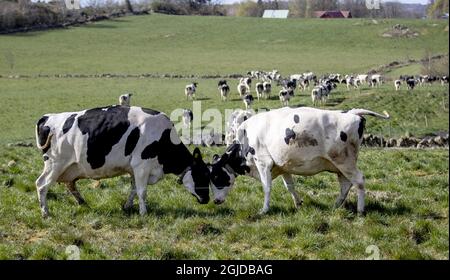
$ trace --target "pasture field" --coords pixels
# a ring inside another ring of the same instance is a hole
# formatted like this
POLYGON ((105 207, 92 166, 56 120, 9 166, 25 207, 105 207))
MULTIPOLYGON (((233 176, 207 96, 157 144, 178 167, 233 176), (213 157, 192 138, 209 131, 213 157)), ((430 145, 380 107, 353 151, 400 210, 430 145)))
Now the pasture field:
MULTIPOLYGON (((213 75, 242 74, 249 70, 279 70, 284 75, 310 70, 319 73, 358 73, 394 61, 422 58, 425 53, 448 54, 448 21, 412 20, 379 20, 375 23, 369 19, 335 20, 265 20, 253 18, 197 17, 152 15, 121 18, 68 29, 0 36, 0 97, 2 108, 0 112, 0 259, 67 259, 66 246, 75 245, 81 249, 81 259, 363 259, 369 257, 365 249, 371 245, 378 246, 381 259, 449 259, 448 189, 449 149, 422 150, 361 148, 358 164, 366 179, 366 215, 356 215, 356 194, 353 188, 344 207, 332 209, 339 190, 336 175, 324 173, 311 177, 295 176, 296 188, 304 200, 302 207, 295 212, 291 197, 278 178, 274 182, 270 212, 263 217, 257 214, 264 200, 260 182, 241 176, 223 206, 201 205, 170 175, 147 189, 148 216, 140 217, 136 204, 131 214, 122 211, 129 189, 129 176, 103 180, 97 189, 91 180, 79 181, 79 190, 89 205, 80 207, 62 185, 51 186, 48 197, 51 218, 41 219, 34 182, 42 170, 43 162, 37 147, 16 147, 15 142, 34 143, 35 123, 44 113, 82 110, 117 103, 118 95, 133 91, 132 104, 169 113, 178 108, 193 108, 193 103, 184 98, 184 87, 191 79, 108 78, 30 78, 10 79, 3 76, 14 75, 119 73, 123 74, 164 73, 213 75), (417 38, 383 38, 381 33, 398 22, 421 33, 417 38)), ((333 93, 325 109, 348 109, 356 107, 390 112, 391 120, 384 121, 367 116, 366 132, 395 138, 407 134, 422 136, 438 131, 449 131, 449 87, 438 84, 395 92, 392 81, 379 87, 348 91, 342 84, 333 93)), ((216 79, 196 79, 199 83, 197 100, 201 102, 201 111, 215 107, 222 112, 231 108, 245 108, 236 91, 237 80, 228 79, 232 91, 230 102, 220 102, 216 79)), ((272 100, 255 101, 253 109, 281 107, 277 95, 281 87, 274 87, 272 100)), ((311 106, 310 90, 297 92, 290 106, 311 106)), ((390 79, 403 74, 418 74, 421 65, 413 64, 387 73, 390 79)), ((214 153, 223 153, 224 147, 203 147, 205 161, 210 161, 214 153)))

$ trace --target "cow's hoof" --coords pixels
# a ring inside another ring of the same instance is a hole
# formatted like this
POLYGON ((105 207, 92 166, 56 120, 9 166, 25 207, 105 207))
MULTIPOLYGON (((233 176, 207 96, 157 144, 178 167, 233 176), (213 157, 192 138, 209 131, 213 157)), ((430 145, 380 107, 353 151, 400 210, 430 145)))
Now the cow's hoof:
POLYGON ((261 209, 258 213, 260 215, 264 215, 268 213, 269 209, 266 209, 265 208, 261 209))

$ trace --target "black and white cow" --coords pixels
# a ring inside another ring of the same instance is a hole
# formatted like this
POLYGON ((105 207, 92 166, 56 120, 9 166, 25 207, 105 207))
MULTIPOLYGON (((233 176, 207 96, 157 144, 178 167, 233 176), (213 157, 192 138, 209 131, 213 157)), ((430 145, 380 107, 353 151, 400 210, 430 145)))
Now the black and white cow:
POLYGON ((267 81, 263 83, 263 94, 265 98, 266 99, 270 99, 271 92, 272 88, 271 82, 267 81))
POLYGON ((443 85, 443 86, 447 84, 449 84, 449 77, 447 76, 442 76, 441 78, 440 76, 441 85, 443 85))
POLYGON ((303 107, 299 108, 289 108, 285 107, 256 115, 243 122, 238 128, 236 142, 227 148, 226 152, 221 156, 215 155, 212 163, 209 167, 211 171, 211 183, 215 204, 222 204, 238 176, 243 174, 261 180, 265 194, 263 207, 260 212, 265 214, 269 209, 270 196, 273 179, 281 175, 284 183, 294 200, 295 207, 299 206, 302 202, 294 187, 293 174, 298 175, 311 176, 324 171, 336 173, 341 187, 340 195, 336 202, 336 206, 342 205, 352 185, 358 187, 358 199, 357 208, 358 212, 364 212, 364 177, 357 167, 358 152, 362 141, 365 123, 364 115, 374 116, 386 119, 390 116, 385 112, 384 116, 377 113, 362 109, 354 109, 347 111, 334 111, 303 107))
POLYGON ((230 87, 228 85, 226 80, 220 80, 218 83, 218 87, 221 98, 222 101, 226 101, 228 96, 230 92, 230 87))
POLYGON ((130 102, 132 94, 133 93, 125 93, 127 94, 123 94, 119 96, 119 105, 126 106, 130 106, 130 102))
POLYGON ((52 114, 47 114, 40 118, 36 127, 36 140, 38 148, 43 152, 44 170, 36 181, 37 191, 41 210, 44 217, 48 215, 46 196, 49 187, 56 182, 64 182, 79 204, 85 203, 76 188, 76 181, 83 178, 90 178, 94 179, 109 178, 125 174, 130 174, 132 179, 131 192, 125 205, 125 209, 132 207, 134 198, 138 194, 140 215, 144 215, 147 211, 145 203, 146 195, 146 186, 157 182, 166 174, 174 174, 179 176, 179 181, 203 204, 209 202, 209 171, 197 148, 192 155, 177 135, 173 124, 165 114, 153 110, 138 107, 118 106, 103 107, 83 111, 52 114))
POLYGON ((287 89, 283 87, 280 91, 279 94, 279 98, 282 105, 283 106, 289 106, 289 102, 291 98, 292 96, 293 98, 293 90, 289 89, 287 89))
POLYGON ((239 84, 243 84, 246 85, 247 89, 246 90, 247 93, 250 93, 251 89, 251 87, 252 79, 249 77, 244 77, 239 80, 239 84))
POLYGON ((402 82, 400 79, 398 79, 394 81, 395 90, 397 91, 400 90, 402 82))
POLYGON ((263 97, 264 91, 264 84, 261 82, 257 82, 255 86, 255 90, 257 95, 258 100, 263 97))
POLYGON ((198 87, 198 83, 194 82, 194 83, 187 85, 186 84, 185 91, 186 99, 192 98, 190 99, 195 99, 195 95, 197 87, 198 87))
POLYGON ((248 110, 250 109, 252 104, 253 104, 254 100, 253 96, 250 94, 246 94, 243 98, 243 102, 245 106, 245 109, 248 110))
POLYGON ((188 109, 183 109, 183 112, 182 117, 183 123, 185 127, 190 127, 191 124, 193 120, 193 114, 192 110, 188 109))
POLYGON ((411 79, 406 80, 407 87, 409 90, 413 90, 415 87, 417 83, 417 80, 413 78, 409 78, 411 79))

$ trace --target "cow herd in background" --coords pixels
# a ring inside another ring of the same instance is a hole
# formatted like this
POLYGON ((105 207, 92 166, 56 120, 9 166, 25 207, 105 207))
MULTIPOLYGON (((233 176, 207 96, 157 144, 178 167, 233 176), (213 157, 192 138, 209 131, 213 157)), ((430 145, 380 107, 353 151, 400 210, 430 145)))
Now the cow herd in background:
MULTIPOLYGON (((294 96, 295 90, 306 91, 311 87, 311 97, 313 106, 321 105, 325 105, 330 96, 332 90, 336 89, 339 84, 345 85, 348 91, 366 86, 373 88, 377 88, 387 81, 381 74, 373 74, 343 75, 336 73, 323 75, 319 77, 312 72, 307 72, 300 74, 293 74, 286 78, 282 77, 276 69, 269 72, 261 71, 249 71, 246 76, 239 79, 237 86, 237 91, 244 104, 246 110, 250 109, 255 99, 252 94, 252 82, 256 80, 254 88, 257 99, 270 99, 272 91, 273 85, 281 86, 278 96, 282 106, 289 106, 289 102, 294 96)), ((404 83, 408 90, 413 90, 417 85, 423 86, 438 82, 444 85, 448 84, 449 80, 448 76, 443 76, 419 75, 417 76, 403 75, 398 79, 394 80, 393 84, 396 91, 400 90, 404 83)), ((220 80, 217 86, 222 101, 227 101, 231 93, 231 88, 226 80, 220 80)), ((197 87, 197 83, 193 83, 186 86, 185 91, 186 98, 195 99, 195 91, 197 87)))

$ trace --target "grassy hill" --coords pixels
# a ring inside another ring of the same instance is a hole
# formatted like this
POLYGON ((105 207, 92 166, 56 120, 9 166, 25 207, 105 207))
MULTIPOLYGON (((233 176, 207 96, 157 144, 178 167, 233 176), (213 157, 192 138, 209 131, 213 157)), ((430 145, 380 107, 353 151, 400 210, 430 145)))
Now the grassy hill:
POLYGON ((211 74, 240 73, 255 69, 269 70, 277 69, 284 73, 292 73, 309 70, 319 72, 360 72, 376 66, 396 60, 404 60, 408 58, 421 58, 427 50, 432 53, 448 53, 448 31, 444 31, 448 21, 412 20, 379 20, 376 25, 371 19, 331 20, 309 19, 273 19, 251 18, 170 16, 153 14, 149 16, 137 16, 99 22, 65 30, 56 30, 0 36, 0 75, 8 75, 12 72, 17 74, 94 73, 149 73, 211 74), (419 33, 417 38, 382 38, 383 32, 395 24, 402 24, 419 33), (10 57, 12 52, 15 68, 11 71, 10 59, 5 59, 5 54, 10 57))

